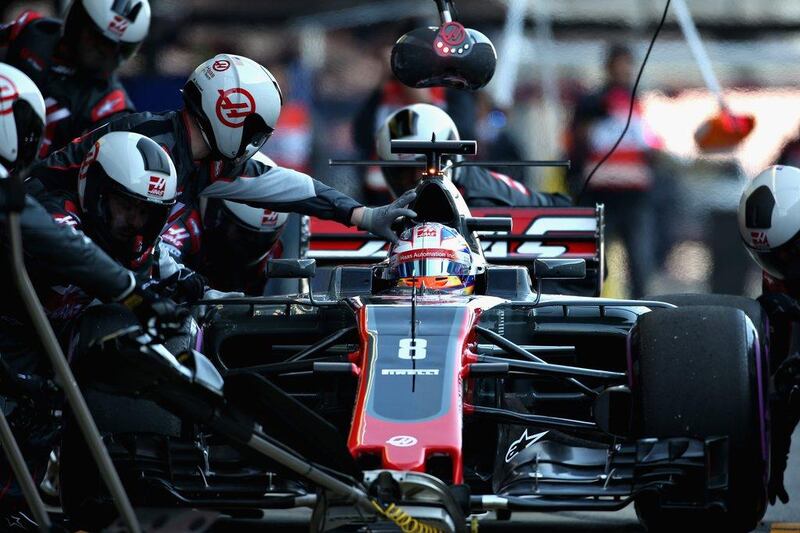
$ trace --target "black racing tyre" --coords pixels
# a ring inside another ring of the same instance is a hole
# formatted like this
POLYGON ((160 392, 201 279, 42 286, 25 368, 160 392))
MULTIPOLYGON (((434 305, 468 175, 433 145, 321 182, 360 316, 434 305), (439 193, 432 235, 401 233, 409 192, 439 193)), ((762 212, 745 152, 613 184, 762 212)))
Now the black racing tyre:
POLYGON ((768 324, 766 318, 766 314, 759 302, 753 299, 737 295, 717 294, 681 293, 661 295, 647 298, 649 300, 663 301, 680 307, 693 306, 715 306, 730 307, 742 310, 754 324, 759 335, 759 338, 763 345, 767 340, 767 330, 768 324))
MULTIPOLYGON (((98 531, 108 526, 118 515, 89 449, 71 413, 65 413, 64 431, 62 438, 59 475, 62 508, 76 526, 89 531, 98 531)), ((118 449, 125 435, 150 435, 158 438, 181 437, 181 420, 151 401, 108 394, 88 389, 84 395, 101 435, 106 441, 107 447, 114 440, 118 449)), ((134 506, 140 494, 131 491, 129 481, 135 483, 126 472, 125 466, 114 462, 134 506)))
POLYGON ((688 526, 717 531, 752 531, 766 510, 765 463, 762 447, 766 447, 763 386, 759 382, 762 366, 753 329, 741 309, 706 305, 656 310, 641 316, 631 332, 630 345, 632 366, 635 425, 641 437, 728 437, 729 467, 729 484, 723 496, 724 509, 718 507, 690 509, 671 506, 658 493, 644 493, 635 502, 637 514, 649 531, 675 531, 688 526))

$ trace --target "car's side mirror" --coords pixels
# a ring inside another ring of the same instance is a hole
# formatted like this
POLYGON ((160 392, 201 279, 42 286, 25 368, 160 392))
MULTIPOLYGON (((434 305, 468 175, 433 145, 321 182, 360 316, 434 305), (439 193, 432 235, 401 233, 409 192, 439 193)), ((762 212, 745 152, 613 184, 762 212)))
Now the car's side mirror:
POLYGON ((315 277, 316 267, 316 263, 315 259, 268 259, 266 273, 269 278, 301 278, 308 279, 315 277))
POLYGON ((532 272, 533 277, 538 280, 551 279, 585 279, 586 275, 586 263, 585 259, 562 259, 550 258, 544 259, 540 258, 535 260, 533 265, 532 272))

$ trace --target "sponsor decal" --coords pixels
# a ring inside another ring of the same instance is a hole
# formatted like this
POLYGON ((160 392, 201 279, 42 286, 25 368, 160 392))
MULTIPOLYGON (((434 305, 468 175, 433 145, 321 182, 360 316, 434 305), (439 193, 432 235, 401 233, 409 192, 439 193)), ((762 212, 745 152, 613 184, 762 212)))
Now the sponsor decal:
POLYGON ((269 211, 271 210, 264 209, 264 210, 261 222, 261 226, 273 227, 277 224, 279 216, 278 212, 269 211))
POLYGON ((107 95, 94 106, 91 112, 91 117, 94 122, 118 112, 123 111, 126 106, 126 100, 125 93, 121 90, 118 89, 111 92, 107 95))
POLYGON ((214 71, 221 72, 227 71, 230 67, 230 62, 227 60, 218 60, 213 63, 212 67, 214 71))
POLYGON ((18 89, 11 79, 0 74, 0 115, 5 115, 11 113, 13 109, 13 104, 19 96, 18 89))
POLYGON ((508 463, 518 454, 544 437, 549 431, 546 431, 529 436, 526 428, 520 438, 513 442, 510 445, 505 456, 505 462, 508 463))
POLYGON ((433 227, 427 226, 421 226, 416 229, 416 238, 431 237, 436 237, 438 233, 437 229, 433 227))
POLYGON ((393 262, 400 263, 425 259, 444 259, 448 260, 459 261, 459 255, 456 251, 447 249, 439 249, 428 248, 424 249, 420 249, 403 252, 397 255, 393 262))
POLYGON ((152 196, 160 197, 164 196, 166 188, 166 178, 155 176, 151 176, 149 181, 148 188, 148 194, 152 196))
POLYGON ((219 96, 215 105, 217 118, 225 125, 232 128, 238 128, 243 127, 245 118, 256 111, 255 101, 251 93, 244 89, 240 88, 234 88, 226 90, 219 90, 219 96))
POLYGON ((399 436, 394 436, 388 439, 386 443, 392 446, 399 447, 410 447, 416 445, 418 441, 416 437, 404 435, 397 435, 399 436))
POLYGON ((119 15, 115 15, 109 23, 108 27, 108 31, 120 37, 122 37, 129 25, 129 21, 124 17, 119 15))
POLYGON ((770 246, 767 236, 765 232, 751 232, 751 241, 753 246, 757 248, 769 248, 770 246))
POLYGON ((382 375, 389 376, 439 376, 439 369, 382 369, 382 375))
POLYGON ((399 341, 398 357, 401 359, 412 360, 420 360, 426 358, 426 352, 428 341, 425 339, 420 339, 404 338, 399 341))
POLYGON ((163 241, 170 244, 175 247, 182 248, 184 244, 184 241, 190 239, 190 233, 184 228, 177 226, 173 226, 161 235, 163 241))

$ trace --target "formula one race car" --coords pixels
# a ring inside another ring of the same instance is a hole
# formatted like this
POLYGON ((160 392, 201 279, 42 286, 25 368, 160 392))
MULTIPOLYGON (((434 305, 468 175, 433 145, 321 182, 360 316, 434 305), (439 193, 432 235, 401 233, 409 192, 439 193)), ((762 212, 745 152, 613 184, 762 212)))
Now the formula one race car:
MULTIPOLYGON (((530 258, 530 267, 492 264, 479 233, 511 231, 509 218, 473 217, 453 185, 435 171, 420 183, 413 206, 418 218, 398 221, 398 230, 438 221, 464 236, 478 270, 473 295, 457 296, 423 288, 387 293, 386 261, 330 266, 325 289, 301 295, 210 301, 201 320, 203 342, 185 341, 207 355, 143 357, 142 345, 131 356, 114 358, 116 382, 86 395, 135 506, 208 508, 228 517, 259 517, 275 508, 310 507, 312 531, 344 530, 465 531, 490 509, 501 519, 516 511, 616 510, 633 503, 643 523, 652 530, 671 530, 687 521, 714 523, 720 531, 752 530, 765 511, 769 443, 765 417, 766 365, 756 322, 743 310, 750 301, 724 300, 724 306, 690 302, 636 301, 550 294, 542 290, 544 282, 586 277, 586 258, 530 258), (121 390, 138 398, 111 395, 121 390)), ((69 426, 62 451, 62 494, 65 510, 80 525, 96 527, 107 500, 79 442, 70 439, 69 426)), ((474 141, 419 142, 394 141, 394 150, 435 156, 442 153, 473 153, 474 141)), ((278 260, 269 265, 274 277, 312 277, 313 260, 278 260)), ((322 261, 324 245, 362 250, 363 242, 323 236, 312 251, 322 261)))

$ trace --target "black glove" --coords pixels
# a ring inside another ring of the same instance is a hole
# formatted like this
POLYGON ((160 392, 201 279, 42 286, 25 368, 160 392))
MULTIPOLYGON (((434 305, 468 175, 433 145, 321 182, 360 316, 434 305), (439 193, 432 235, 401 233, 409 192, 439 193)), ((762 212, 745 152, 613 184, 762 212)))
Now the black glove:
POLYGON ((189 315, 188 309, 178 306, 173 300, 163 297, 151 289, 138 285, 130 294, 120 302, 130 309, 135 314, 147 333, 154 337, 159 337, 165 332, 179 333, 189 315))
POLYGON ((800 305, 796 299, 784 293, 776 292, 769 292, 763 294, 756 299, 769 316, 781 315, 786 317, 791 320, 800 320, 800 305))
POLYGON ((784 473, 787 465, 793 431, 800 420, 800 355, 794 354, 787 358, 780 366, 774 374, 774 388, 775 392, 771 412, 772 424, 771 447, 771 463, 768 493, 770 503, 774 505, 777 499, 786 504, 789 500, 789 496, 784 486, 784 473))
POLYGON ((170 276, 154 284, 149 286, 163 297, 167 297, 179 302, 185 302, 192 303, 203 298, 208 283, 206 278, 200 274, 187 268, 182 268, 170 276))
POLYGON ((416 192, 412 190, 405 193, 389 205, 373 208, 364 208, 364 212, 361 220, 358 226, 360 229, 368 231, 393 243, 397 242, 398 238, 391 226, 398 218, 404 216, 413 218, 417 216, 413 210, 405 208, 416 198, 416 192))

